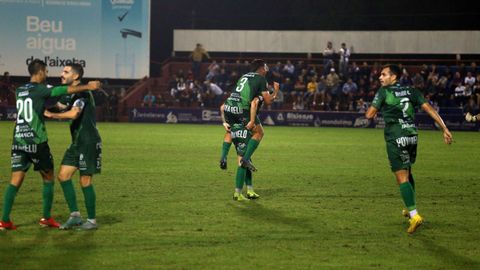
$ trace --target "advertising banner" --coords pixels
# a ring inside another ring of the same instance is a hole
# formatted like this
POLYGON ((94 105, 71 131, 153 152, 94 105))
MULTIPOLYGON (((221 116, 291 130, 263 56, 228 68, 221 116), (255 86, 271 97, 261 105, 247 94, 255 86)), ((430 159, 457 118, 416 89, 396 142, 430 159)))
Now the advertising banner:
POLYGON ((0 0, 0 70, 9 71, 12 76, 28 76, 27 66, 33 59, 38 58, 46 62, 50 76, 55 76, 60 73, 63 67, 69 63, 79 63, 85 68, 85 77, 136 79, 149 75, 149 48, 150 0, 0 0))
MULTIPOLYGON (((259 115, 261 121, 264 126, 295 126, 318 127, 344 127, 367 128, 384 128, 385 124, 383 119, 380 114, 374 121, 366 119, 363 113, 345 112, 329 112, 307 111, 261 111, 259 115)), ((183 109, 147 108, 138 108, 130 110, 130 122, 176 123, 200 123, 221 124, 221 118, 219 110, 197 109, 183 109)), ((446 114, 441 115, 449 129, 453 130, 476 131, 480 131, 480 124, 476 123, 465 123, 463 114, 446 114)), ((416 124, 419 129, 428 130, 437 129, 436 125, 432 119, 427 115, 423 113, 416 114, 416 124)))

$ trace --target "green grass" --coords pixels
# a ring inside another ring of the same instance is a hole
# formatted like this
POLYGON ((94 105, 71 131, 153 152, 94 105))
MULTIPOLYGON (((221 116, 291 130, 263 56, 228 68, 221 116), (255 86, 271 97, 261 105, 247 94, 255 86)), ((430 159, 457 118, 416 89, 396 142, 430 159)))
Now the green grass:
MULTIPOLYGON (((238 203, 231 201, 234 183, 234 150, 230 151, 228 171, 217 168, 223 133, 221 126, 197 125, 114 124, 100 123, 99 128, 104 144, 102 174, 94 178, 97 195, 97 210, 100 229, 94 232, 61 231, 40 229, 36 223, 41 213, 41 180, 37 173, 30 171, 16 199, 12 218, 19 225, 18 230, 0 233, 0 269, 95 269, 159 269, 465 269, 480 269, 479 201, 480 189, 478 163, 480 144, 479 133, 454 132, 455 143, 449 147, 443 144, 440 132, 421 131, 417 162, 413 170, 417 185, 417 206, 427 221, 415 235, 406 234, 407 222, 400 214, 403 207, 398 188, 388 166, 382 130, 370 129, 346 129, 265 127, 266 134, 254 157, 255 164, 259 170, 254 176, 256 191, 263 197, 257 201, 238 203)), ((9 179, 12 123, 0 121, 0 192, 2 196, 9 179)), ((50 144, 57 168, 70 139, 66 123, 47 122, 50 144)), ((60 187, 55 185, 54 216, 64 222, 68 212, 60 187)), ((85 213, 77 175, 74 181, 81 211, 85 213)))

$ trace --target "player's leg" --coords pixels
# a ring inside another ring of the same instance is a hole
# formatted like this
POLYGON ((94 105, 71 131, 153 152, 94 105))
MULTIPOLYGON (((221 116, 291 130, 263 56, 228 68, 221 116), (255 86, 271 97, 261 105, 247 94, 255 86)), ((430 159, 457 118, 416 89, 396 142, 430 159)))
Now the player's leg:
POLYGON ((264 135, 264 131, 263 126, 262 126, 258 117, 256 117, 255 126, 252 131, 253 132, 252 136, 247 145, 247 148, 245 153, 241 161, 241 166, 245 168, 247 168, 251 171, 256 171, 256 169, 251 162, 251 158, 255 151, 258 147, 264 135))
POLYGON ((246 173, 248 170, 240 165, 240 161, 242 157, 238 154, 237 160, 238 164, 236 176, 235 187, 235 191, 233 196, 233 200, 238 201, 243 201, 248 200, 247 198, 243 196, 242 192, 245 181, 246 173))
POLYGON ((28 154, 22 151, 12 150, 11 155, 11 170, 12 170, 10 182, 7 187, 5 191, 4 197, 4 201, 2 213, 2 217, 0 221, 0 230, 4 230, 9 229, 13 230, 17 227, 11 222, 10 216, 13 206, 15 198, 22 184, 25 177, 26 173, 30 167, 31 163, 28 154))
POLYGON ((74 173, 78 170, 80 153, 79 155, 78 147, 71 145, 65 152, 57 178, 61 185, 65 200, 67 203, 70 213, 69 217, 66 222, 61 225, 59 229, 70 229, 74 227, 82 224, 81 215, 77 203, 76 193, 74 187, 72 180, 74 173))
POLYGON ((247 190, 246 197, 249 199, 256 199, 260 198, 260 195, 255 192, 253 188, 253 176, 251 171, 247 169, 245 179, 245 184, 247 188, 247 190))
POLYGON ((79 228, 83 230, 88 230, 97 229, 98 225, 96 219, 96 195, 93 184, 93 175, 101 172, 101 143, 95 143, 81 146, 80 153, 81 153, 79 165, 80 179, 80 185, 81 185, 88 217, 86 222, 79 228))
POLYGON ((46 171, 40 171, 41 176, 43 180, 42 204, 43 208, 43 214, 39 221, 39 225, 43 227, 48 227, 57 228, 61 225, 51 216, 51 211, 53 202, 54 194, 54 174, 53 169, 46 171))
POLYGON ((22 184, 26 173, 23 171, 12 171, 11 178, 10 182, 5 191, 3 208, 2 213, 2 218, 0 221, 0 230, 15 230, 16 227, 11 220, 10 217, 16 195, 22 184))
POLYGON ((92 175, 80 175, 80 183, 81 185, 88 217, 86 222, 80 227, 80 229, 87 230, 97 229, 96 214, 96 194, 93 185, 93 179, 92 175))
POLYGON ((39 225, 43 227, 50 227, 57 228, 61 225, 55 221, 51 215, 51 211, 53 202, 54 194, 54 165, 53 160, 48 143, 43 143, 38 145, 35 153, 31 154, 34 165, 34 170, 39 172, 41 176, 43 181, 42 204, 43 214, 39 221, 39 225))
POLYGON ((417 212, 415 191, 412 185, 409 181, 410 171, 411 165, 415 162, 416 154, 416 142, 414 145, 400 146, 394 141, 389 141, 387 144, 387 152, 390 162, 392 170, 395 175, 398 186, 399 184, 400 193, 405 205, 407 208, 410 219, 410 225, 407 231, 408 233, 412 233, 423 223, 423 219, 417 212))
POLYGON ((57 178, 61 185, 65 200, 67 203, 70 213, 69 217, 66 222, 61 225, 59 229, 70 229, 74 227, 82 224, 81 214, 80 213, 77 202, 75 189, 73 183, 71 179, 78 168, 74 166, 70 165, 66 165, 63 163, 69 163, 68 160, 69 155, 66 153, 62 162, 57 178))
POLYGON ((231 134, 228 132, 226 132, 224 136, 224 140, 223 140, 221 156, 220 163, 220 168, 224 170, 227 169, 227 159, 229 151, 230 148, 232 143, 231 134))

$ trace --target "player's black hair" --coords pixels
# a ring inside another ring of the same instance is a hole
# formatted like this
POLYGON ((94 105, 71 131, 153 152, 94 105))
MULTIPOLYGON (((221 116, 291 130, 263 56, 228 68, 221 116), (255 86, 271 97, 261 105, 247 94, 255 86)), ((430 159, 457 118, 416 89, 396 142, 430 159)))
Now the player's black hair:
POLYGON ((265 66, 265 61, 261 59, 254 59, 250 65, 250 70, 253 72, 257 71, 259 68, 265 66))
POLYGON ((39 59, 34 59, 28 66, 28 71, 31 76, 34 75, 35 75, 39 72, 46 69, 46 65, 47 66, 45 62, 39 59))
POLYGON ((77 63, 71 63, 73 64, 69 64, 65 66, 70 66, 74 73, 78 74, 78 80, 81 80, 83 77, 84 71, 82 65, 81 65, 77 63))
POLYGON ((390 72, 395 75, 396 75, 396 78, 399 79, 401 77, 402 71, 398 65, 390 64, 386 64, 388 65, 383 66, 383 70, 385 68, 389 68, 390 72))

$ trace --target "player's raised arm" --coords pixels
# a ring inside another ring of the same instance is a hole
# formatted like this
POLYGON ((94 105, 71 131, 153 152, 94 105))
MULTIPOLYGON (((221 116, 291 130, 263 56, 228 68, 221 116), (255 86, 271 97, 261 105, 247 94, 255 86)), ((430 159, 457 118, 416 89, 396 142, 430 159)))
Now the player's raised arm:
POLYGON ((252 100, 250 110, 250 121, 247 123, 246 128, 250 130, 255 126, 255 120, 257 116, 258 105, 259 103, 260 102, 258 97, 256 97, 252 100))
POLYGON ((427 113, 428 113, 431 118, 442 128, 443 132, 444 142, 447 144, 451 144, 453 140, 453 136, 452 135, 446 126, 442 118, 428 102, 422 104, 422 109, 427 113))
POLYGON ((274 92, 271 94, 267 91, 262 92, 262 95, 264 99, 265 104, 267 105, 271 105, 276 97, 277 97, 280 87, 278 82, 273 82, 273 84, 274 92))
POLYGON ((92 91, 101 88, 101 84, 100 81, 89 81, 88 84, 84 85, 80 85, 72 86, 74 85, 64 86, 59 86, 52 88, 50 95, 52 97, 65 95, 68 94, 72 94, 87 91, 92 91))

